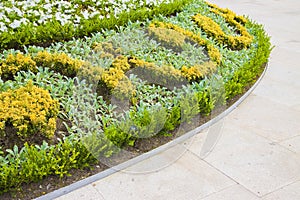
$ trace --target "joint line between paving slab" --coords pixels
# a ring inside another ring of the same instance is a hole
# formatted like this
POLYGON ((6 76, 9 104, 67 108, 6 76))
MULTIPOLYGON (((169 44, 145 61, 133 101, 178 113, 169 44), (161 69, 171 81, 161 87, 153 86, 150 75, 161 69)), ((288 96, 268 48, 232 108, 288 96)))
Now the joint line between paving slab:
POLYGON ((293 184, 295 184, 295 183, 300 181, 300 179, 299 179, 295 181, 285 185, 274 190, 261 196, 260 198, 263 198, 267 196, 280 190, 293 184))

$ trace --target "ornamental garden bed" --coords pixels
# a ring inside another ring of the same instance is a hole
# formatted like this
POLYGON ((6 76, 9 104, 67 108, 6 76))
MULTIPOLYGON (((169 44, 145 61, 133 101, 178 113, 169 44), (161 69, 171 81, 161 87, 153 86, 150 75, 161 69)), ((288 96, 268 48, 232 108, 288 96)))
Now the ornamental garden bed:
POLYGON ((0 65, 0 199, 30 199, 44 194, 113 166, 157 147, 208 121, 211 117, 233 102, 253 84, 264 70, 271 50, 270 40, 262 26, 244 16, 238 16, 234 12, 203 1, 195 0, 153 1, 104 1, 90 0, 48 1, 37 0, 25 5, 24 1, 0 2, 0 44, 1 48, 0 65))

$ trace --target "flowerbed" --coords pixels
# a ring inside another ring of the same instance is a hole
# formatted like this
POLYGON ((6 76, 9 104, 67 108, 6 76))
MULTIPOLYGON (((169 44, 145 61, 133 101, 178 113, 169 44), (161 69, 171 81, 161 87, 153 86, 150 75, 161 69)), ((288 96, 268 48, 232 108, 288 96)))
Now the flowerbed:
MULTIPOLYGON (((271 50, 271 45, 268 37, 261 26, 250 20, 233 12, 202 1, 174 1, 170 2, 146 1, 141 4, 136 1, 129 1, 124 4, 114 1, 121 11, 115 13, 109 12, 115 4, 107 5, 100 1, 63 1, 67 8, 72 10, 70 20, 80 15, 84 22, 90 22, 106 14, 114 17, 117 28, 113 30, 111 24, 104 27, 96 25, 97 29, 91 29, 76 36, 93 34, 88 37, 53 43, 49 47, 30 45, 21 50, 11 49, 3 50, 0 63, 0 109, 0 190, 4 193, 18 188, 22 184, 40 180, 53 174, 63 177, 69 174, 71 169, 88 167, 97 162, 106 160, 129 147, 133 149, 138 141, 158 137, 177 137, 189 129, 178 129, 183 123, 193 128, 192 122, 200 116, 208 116, 213 110, 225 105, 230 100, 245 91, 263 71, 271 50), (143 21, 129 22, 126 25, 122 14, 124 10, 129 13, 125 19, 143 19, 143 21), (133 16, 140 9, 146 9, 149 15, 137 17, 133 16), (138 7, 136 12, 122 7, 131 3, 138 7), (87 13, 90 5, 95 9, 94 13, 87 13), (6 114, 15 108, 17 115, 6 114), (21 98, 25 99, 24 104, 20 104, 21 98), (181 5, 175 9, 174 5, 181 5)), ((21 43, 2 40, 1 47, 13 45, 18 49, 21 44, 34 44, 44 40, 34 39, 30 36, 27 42, 21 43)), ((53 13, 66 9, 54 1, 35 1, 55 8, 53 13)), ((61 38, 52 39, 57 33, 47 32, 45 36, 47 43, 61 38)), ((40 24, 33 24, 33 20, 25 22, 24 27, 32 26, 37 31, 40 24)), ((41 20, 43 26, 53 23, 53 21, 41 20)), ((73 30, 80 30, 80 20, 73 30)), ((1 36, 11 33, 8 29, 3 31, 1 36)), ((67 25, 60 20, 54 22, 63 26, 67 25)), ((69 40, 75 35, 70 34, 69 40)))

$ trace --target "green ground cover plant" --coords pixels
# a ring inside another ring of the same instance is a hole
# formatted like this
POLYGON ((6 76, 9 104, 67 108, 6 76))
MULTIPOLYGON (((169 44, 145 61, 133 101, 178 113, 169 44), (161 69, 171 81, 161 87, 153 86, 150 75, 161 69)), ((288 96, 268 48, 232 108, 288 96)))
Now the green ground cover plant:
MULTIPOLYGON (((15 191, 23 184, 39 181, 51 175, 62 177, 70 174, 70 170, 87 168, 98 162, 100 158, 107 159, 119 154, 122 149, 134 148, 139 141, 159 136, 166 137, 179 136, 178 127, 182 124, 190 124, 198 116, 208 116, 219 106, 225 106, 230 100, 246 91, 263 71, 267 63, 271 49, 270 38, 265 32, 262 26, 244 16, 239 16, 231 11, 203 1, 194 0, 158 1, 141 1, 142 3, 132 0, 125 4, 141 5, 135 10, 125 9, 113 14, 113 8, 122 6, 122 1, 107 4, 103 1, 64 1, 63 5, 51 0, 36 1, 26 9, 31 10, 38 5, 47 5, 54 9, 50 12, 55 13, 64 11, 69 18, 76 21, 76 16, 82 17, 78 20, 78 26, 71 27, 68 21, 64 21, 53 18, 42 19, 37 13, 25 14, 28 18, 18 27, 11 27, 0 20, 0 45, 2 49, 0 56, 0 193, 15 191), (41 23, 45 30, 39 29, 41 23), (101 17, 110 14, 110 18, 101 17), (40 21, 34 25, 35 20, 40 21), (93 13, 88 12, 94 9, 93 13)), ((4 14, 11 20, 21 20, 17 8, 23 4, 17 2, 13 5, 1 0, 0 5, 13 7, 15 11, 8 11, 4 14)))

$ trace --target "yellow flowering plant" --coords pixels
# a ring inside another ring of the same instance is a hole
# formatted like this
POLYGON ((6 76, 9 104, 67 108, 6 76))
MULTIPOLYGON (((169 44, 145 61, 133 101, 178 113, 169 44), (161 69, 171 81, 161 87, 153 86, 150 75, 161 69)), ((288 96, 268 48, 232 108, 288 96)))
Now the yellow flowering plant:
POLYGON ((36 56, 33 58, 37 65, 37 66, 42 67, 47 67, 66 76, 73 77, 76 75, 79 69, 84 63, 83 61, 71 58, 67 54, 63 53, 55 53, 53 54, 46 51, 41 51, 43 52, 38 52, 36 56))
POLYGON ((228 9, 224 9, 220 8, 214 4, 207 3, 210 8, 210 11, 215 14, 223 17, 227 23, 228 23, 236 29, 240 35, 236 36, 228 35, 224 33, 219 24, 216 23, 212 18, 199 14, 194 15, 192 18, 197 24, 200 28, 204 30, 208 36, 213 38, 221 44, 225 44, 229 46, 229 48, 234 49, 232 50, 237 50, 249 47, 253 40, 253 36, 250 35, 250 34, 245 27, 245 25, 248 21, 247 19, 242 16, 238 16, 233 12, 228 9))
POLYGON ((36 72, 37 70, 36 63, 29 54, 27 56, 20 53, 15 54, 17 55, 9 54, 6 59, 0 60, 0 77, 4 78, 5 79, 10 79, 19 71, 29 71, 36 72))
POLYGON ((40 134, 50 139, 53 136, 56 129, 56 120, 59 110, 59 104, 57 100, 52 99, 48 91, 35 86, 34 86, 32 82, 28 82, 26 86, 23 86, 16 89, 10 90, 0 93, 0 131, 4 133, 7 126, 13 126, 16 130, 16 134, 23 139, 33 134, 40 134))
POLYGON ((201 37, 200 35, 196 34, 191 31, 185 29, 177 25, 170 23, 162 22, 158 21, 154 21, 149 25, 150 29, 152 27, 157 27, 171 29, 180 33, 188 37, 193 40, 198 44, 205 47, 211 59, 218 64, 222 63, 221 62, 221 55, 218 49, 215 47, 213 45, 210 41, 206 39, 201 37))

